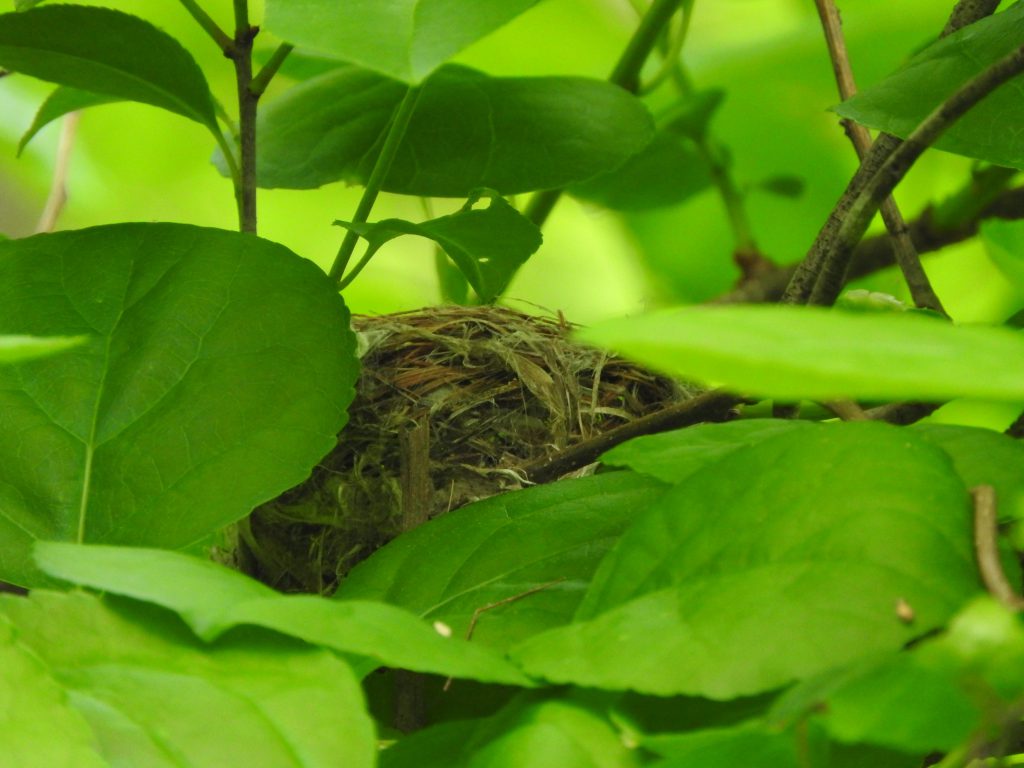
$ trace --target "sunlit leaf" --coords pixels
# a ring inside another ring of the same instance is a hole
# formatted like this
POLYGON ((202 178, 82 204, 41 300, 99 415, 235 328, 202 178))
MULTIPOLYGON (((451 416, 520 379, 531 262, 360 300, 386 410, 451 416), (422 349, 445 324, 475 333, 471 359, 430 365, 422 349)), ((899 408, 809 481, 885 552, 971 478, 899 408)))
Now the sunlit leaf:
POLYGON ((58 337, 12 336, 0 336, 0 364, 20 362, 61 353, 65 351, 81 345, 87 341, 88 336, 58 337))
POLYGON ((59 355, 0 367, 0 579, 30 585, 42 578, 29 558, 34 539, 182 547, 247 514, 252 508, 305 479, 314 463, 335 445, 356 378, 355 344, 343 303, 322 271, 280 245, 237 233, 173 224, 125 224, 0 242, 0 334, 88 336, 88 341, 59 355))
POLYGON ((487 35, 536 4, 540 0, 400 0, 388 2, 361 0, 340 4, 331 0, 268 0, 266 26, 276 35, 298 45, 357 64, 409 83, 420 82, 439 66, 471 43, 487 35))
POLYGON ((578 332, 578 339, 619 352, 666 374, 718 384, 753 395, 787 399, 950 399, 956 397, 1024 401, 1024 335, 1001 327, 956 326, 912 313, 857 313, 808 307, 760 306, 707 306, 665 311, 604 323, 578 332))

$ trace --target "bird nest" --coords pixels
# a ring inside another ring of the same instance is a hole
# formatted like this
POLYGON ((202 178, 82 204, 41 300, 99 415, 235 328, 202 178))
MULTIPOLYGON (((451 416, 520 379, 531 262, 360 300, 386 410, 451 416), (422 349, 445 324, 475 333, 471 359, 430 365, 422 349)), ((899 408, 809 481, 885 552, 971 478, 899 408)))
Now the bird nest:
POLYGON ((281 590, 329 594, 348 570, 404 530, 464 504, 529 485, 525 467, 536 466, 571 445, 693 395, 691 389, 608 354, 569 341, 569 324, 500 307, 442 307, 385 316, 353 318, 363 364, 356 395, 336 448, 323 459, 306 482, 257 509, 241 529, 238 558, 243 569, 281 590))

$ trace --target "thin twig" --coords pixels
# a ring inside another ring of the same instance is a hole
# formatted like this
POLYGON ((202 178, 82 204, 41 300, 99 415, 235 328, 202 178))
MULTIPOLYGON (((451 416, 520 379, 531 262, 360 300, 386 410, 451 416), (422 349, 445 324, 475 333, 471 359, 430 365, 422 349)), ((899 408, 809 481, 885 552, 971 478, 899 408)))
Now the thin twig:
POLYGON ((236 76, 236 89, 239 111, 239 187, 236 191, 239 207, 239 229, 243 232, 257 233, 257 218, 256 119, 257 103, 260 96, 251 89, 253 41, 259 29, 249 24, 247 0, 234 0, 235 32, 233 43, 227 54, 234 64, 236 76))
POLYGON ((847 400, 840 400, 836 401, 827 401, 822 403, 823 406, 844 421, 862 421, 870 419, 865 411, 860 405, 853 401, 847 400))
MULTIPOLYGON (((928 308, 945 315, 945 311, 922 266, 902 215, 891 194, 881 203, 882 218, 892 239, 892 246, 896 261, 902 271, 915 305, 922 308, 928 308)), ((839 12, 833 0, 815 0, 816 5, 825 36, 840 97, 844 101, 853 97, 857 91, 856 83, 848 57, 839 12)), ((842 122, 859 158, 863 160, 870 150, 872 142, 869 132, 865 126, 845 118, 842 122)))
POLYGON ((35 229, 36 233, 51 232, 55 227, 58 219, 68 199, 67 190, 67 179, 71 154, 81 113, 76 111, 69 114, 64 118, 58 143, 53 176, 49 193, 42 213, 35 229))
POLYGON ((959 0, 950 16, 942 33, 943 37, 994 13, 1002 0, 959 0))
POLYGON ((225 55, 229 56, 234 43, 231 37, 193 0, 179 0, 188 12, 216 43, 225 55))
POLYGON ((1002 567, 998 543, 998 523, 995 490, 991 485, 981 485, 971 489, 974 509, 974 543, 979 573, 986 589, 1007 608, 1016 611, 1024 610, 1024 600, 1011 585, 1002 567))
POLYGON ((294 50, 294 46, 287 44, 281 44, 275 50, 268 61, 252 79, 249 86, 249 90, 257 99, 261 97, 272 79, 277 73, 287 57, 294 50))

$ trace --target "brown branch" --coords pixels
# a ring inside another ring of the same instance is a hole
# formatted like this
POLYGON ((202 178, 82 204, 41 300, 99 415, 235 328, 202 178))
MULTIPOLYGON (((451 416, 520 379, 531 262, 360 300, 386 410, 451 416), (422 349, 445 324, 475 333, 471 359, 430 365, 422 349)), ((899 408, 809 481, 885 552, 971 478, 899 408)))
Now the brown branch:
POLYGON ((1000 559, 998 543, 998 524, 995 492, 993 486, 981 485, 971 489, 974 511, 974 543, 979 573, 986 589, 1006 607, 1015 611, 1024 610, 1024 600, 1009 583, 1000 559))
POLYGON ((950 16, 946 26, 941 35, 946 36, 995 12, 1001 0, 959 0, 950 16))
MULTIPOLYGON (((888 195, 881 205, 881 215, 892 240, 892 250, 904 277, 916 306, 931 309, 947 315, 922 266, 902 215, 893 197, 888 195)), ((839 12, 833 0, 815 0, 825 37, 840 96, 843 101, 853 98, 857 90, 844 39, 839 12)), ((872 142, 869 132, 864 126, 849 119, 843 119, 842 123, 860 159, 863 160, 870 150, 872 142)))
POLYGON ((53 176, 49 193, 35 231, 40 233, 53 231, 67 201, 67 179, 71 154, 80 117, 80 112, 75 111, 67 115, 64 119, 58 143, 53 176))
POLYGON ((525 467, 524 472, 530 481, 536 483, 550 482, 566 474, 596 461, 600 455, 619 444, 635 437, 663 432, 707 421, 726 421, 734 407, 745 401, 741 397, 719 390, 713 390, 684 401, 597 435, 571 446, 550 459, 535 462, 525 467))

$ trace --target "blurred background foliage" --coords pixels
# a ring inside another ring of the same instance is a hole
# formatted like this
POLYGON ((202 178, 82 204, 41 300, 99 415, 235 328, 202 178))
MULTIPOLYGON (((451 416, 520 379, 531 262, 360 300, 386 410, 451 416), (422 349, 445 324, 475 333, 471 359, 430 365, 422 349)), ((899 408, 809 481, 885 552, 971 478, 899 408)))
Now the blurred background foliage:
MULTIPOLYGON (((800 259, 856 166, 854 153, 829 107, 838 100, 814 5, 806 0, 697 0, 683 58, 696 88, 722 88, 726 98, 710 124, 714 141, 725 148, 736 184, 746 193, 746 207, 758 246, 779 264, 800 259), (762 185, 775 177, 798 177, 804 190, 796 197, 769 192, 762 185)), ((732 261, 733 241, 721 200, 711 188, 680 205, 625 215, 563 197, 545 230, 545 243, 507 290, 506 303, 525 310, 563 311, 569 320, 585 323, 667 304, 704 301, 728 290, 739 274, 732 261)), ((68 180, 69 200, 58 225, 63 229, 126 221, 173 221, 233 229, 236 221, 230 186, 209 164, 213 145, 202 126, 138 104, 114 104, 85 111, 77 131, 68 180)), ((630 0, 547 0, 463 53, 457 60, 496 75, 567 74, 606 77, 637 20, 630 0)), ((32 233, 52 177, 60 124, 50 125, 16 158, 16 145, 50 86, 12 75, 0 81, 0 233, 14 238, 32 233)), ((907 55, 936 37, 953 3, 930 0, 902 0, 897 14, 888 0, 844 0, 842 8, 851 60, 861 88, 875 83, 898 66, 907 55)), ((343 235, 331 222, 353 212, 360 190, 335 183, 314 191, 260 190, 260 233, 327 267, 343 235)), ((344 294, 353 311, 376 314, 438 303, 439 295, 430 243, 405 237, 388 245, 344 294)), ((1020 300, 973 240, 927 257, 926 265, 944 303, 958 322, 1001 321, 1019 305, 1020 300)), ((174 0, 136 0, 130 3, 101 2, 143 16, 180 40, 204 68, 216 96, 232 111, 233 70, 217 49, 174 0)), ((963 185, 972 167, 968 159, 930 151, 899 188, 896 197, 908 218, 963 185)), ((400 216, 417 221, 425 217, 418 200, 383 194, 370 219, 400 216)), ((861 285, 904 296, 899 276, 887 269, 861 285)), ((226 28, 231 17, 231 0, 205 0, 204 7, 226 28)), ((265 98, 269 100, 292 83, 279 76, 265 98)), ((435 213, 452 211, 460 201, 439 201, 435 213)), ((257 40, 257 50, 267 50, 276 42, 265 35, 257 40)), ((666 95, 656 90, 650 97, 652 108, 665 103, 666 95)), ((259 3, 252 3, 252 19, 261 18, 259 3)))

